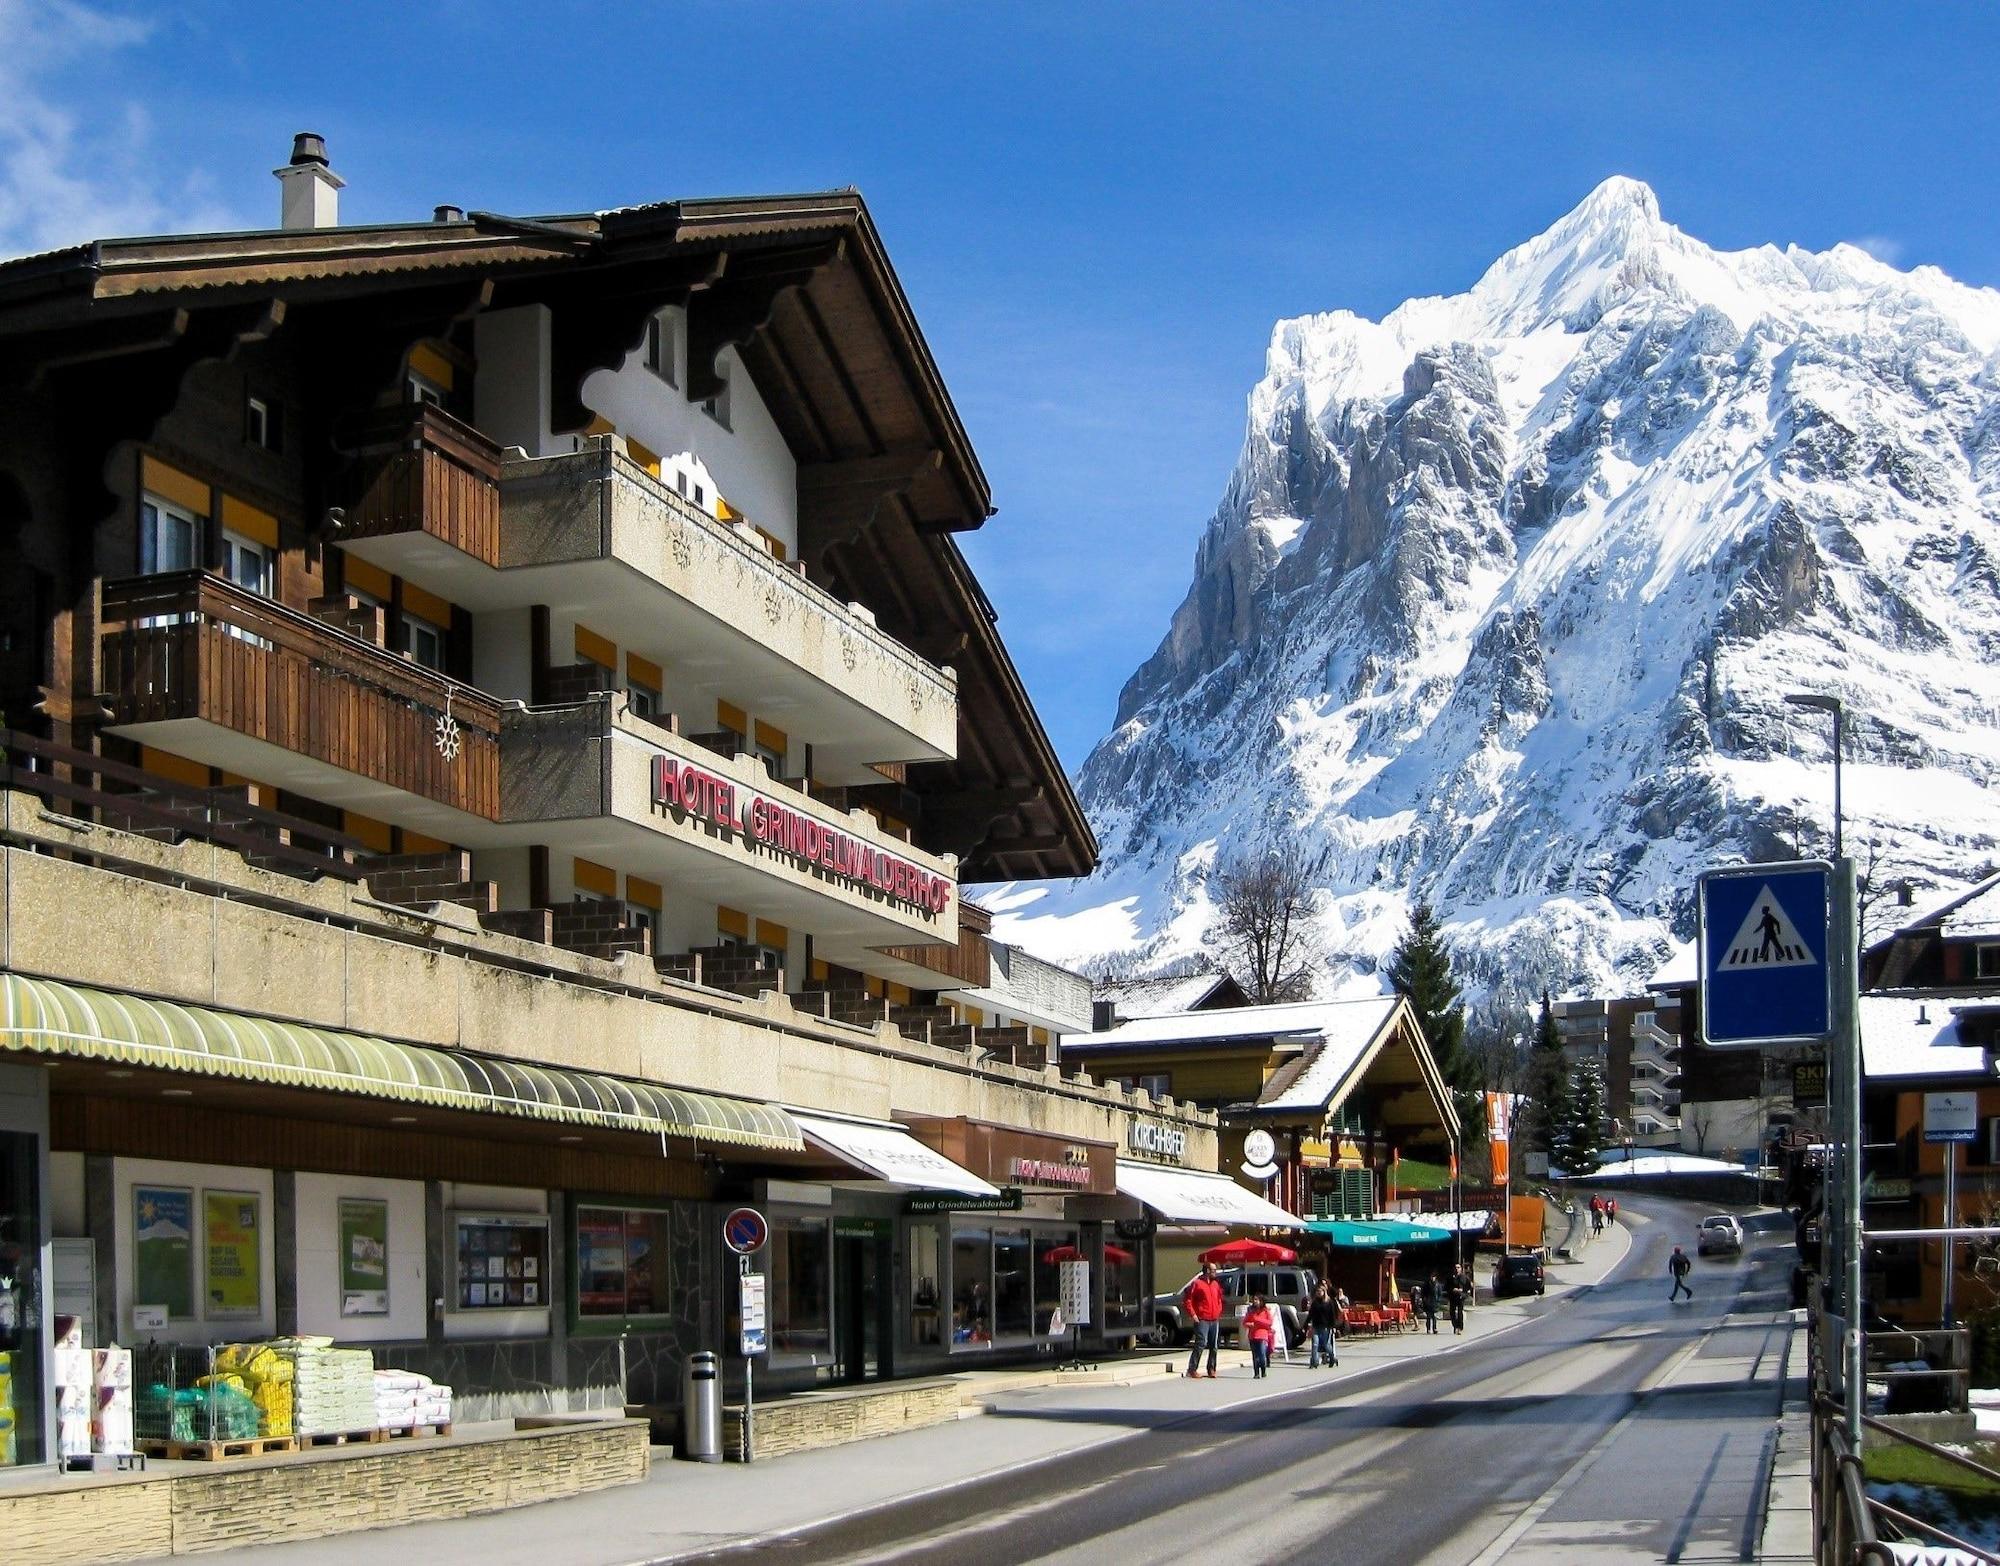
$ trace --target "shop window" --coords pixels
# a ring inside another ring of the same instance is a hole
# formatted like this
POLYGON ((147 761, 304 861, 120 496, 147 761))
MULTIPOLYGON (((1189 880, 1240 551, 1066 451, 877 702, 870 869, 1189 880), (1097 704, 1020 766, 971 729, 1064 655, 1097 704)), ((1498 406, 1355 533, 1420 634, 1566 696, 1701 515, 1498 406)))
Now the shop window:
POLYGON ((43 1441, 45 1326, 41 1313, 39 1262, 42 1252, 39 1138, 29 1133, 0 1131, 0 1368, 0 1437, 0 1468, 44 1462, 43 1441))
POLYGON ((547 1305, 548 1220, 542 1216, 481 1213, 454 1213, 450 1224, 455 1237, 452 1308, 456 1313, 507 1309, 540 1308, 547 1305))
POLYGON ((200 522, 191 512, 150 494, 143 497, 140 509, 140 551, 139 570, 141 574, 167 573, 192 569, 195 565, 200 522))
POLYGON ((579 1205, 576 1222, 576 1307, 579 1320, 661 1316, 672 1310, 669 1290, 670 1214, 661 1210, 579 1205))
POLYGON ((912 1223, 908 1231, 908 1259, 907 1276, 909 1280, 911 1341, 917 1347, 938 1347, 942 1340, 940 1274, 941 1226, 934 1223, 912 1223))
POLYGON ((772 1351, 776 1354, 828 1354, 832 1343, 830 1292, 831 1226, 827 1219, 790 1219, 781 1217, 773 1221, 770 1254, 769 1309, 772 1351))
POLYGON ((1122 1330, 1137 1331, 1141 1325, 1141 1283, 1138 1257, 1135 1251, 1113 1243, 1106 1239, 1102 1275, 1103 1327, 1107 1333, 1122 1330))
POLYGON ((952 1343, 954 1347, 990 1347, 993 1336, 992 1289, 992 1231, 984 1226, 954 1227, 952 1244, 952 1343))
POLYGON ((996 1228, 993 1234, 993 1270, 994 1330, 998 1337, 1028 1336, 1034 1329, 1032 1281, 1031 1231, 1025 1228, 996 1228))
POLYGON ((1060 1268, 1063 1262, 1081 1259, 1075 1230, 1036 1229, 1033 1233, 1033 1314, 1032 1329, 1036 1336, 1048 1336, 1060 1305, 1060 1268))

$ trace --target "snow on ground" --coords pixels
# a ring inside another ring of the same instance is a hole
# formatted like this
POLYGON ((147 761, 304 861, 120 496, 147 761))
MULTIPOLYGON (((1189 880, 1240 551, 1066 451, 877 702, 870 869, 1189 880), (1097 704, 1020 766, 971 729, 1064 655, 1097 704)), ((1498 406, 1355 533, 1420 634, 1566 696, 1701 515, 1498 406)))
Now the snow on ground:
POLYGON ((1680 1153, 1662 1153, 1608 1161, 1594 1171, 1593 1178, 1638 1178, 1670 1174, 1713 1173, 1744 1173, 1744 1165, 1716 1159, 1680 1153))

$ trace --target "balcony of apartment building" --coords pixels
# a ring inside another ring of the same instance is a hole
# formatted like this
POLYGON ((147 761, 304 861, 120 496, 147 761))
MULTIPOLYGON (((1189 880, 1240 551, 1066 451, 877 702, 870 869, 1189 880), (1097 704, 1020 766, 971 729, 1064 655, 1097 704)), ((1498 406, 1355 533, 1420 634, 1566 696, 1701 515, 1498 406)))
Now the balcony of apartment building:
POLYGON ((1640 1012, 1634 1018, 1631 1035, 1631 1060, 1635 1070, 1645 1067, 1670 1073, 1678 1070, 1679 1038, 1659 1026, 1654 1012, 1640 1012))
POLYGON ((507 710, 502 723, 501 820, 470 847, 527 847, 607 866, 661 888, 669 901, 683 891, 700 904, 743 910, 755 920, 810 934, 814 960, 922 989, 939 989, 938 967, 974 960, 962 951, 956 859, 932 855, 892 832, 866 811, 842 808, 843 790, 818 788, 804 778, 776 778, 756 754, 721 754, 706 737, 683 736, 672 719, 635 714, 625 693, 605 691, 580 702, 507 710))
POLYGON ((105 582, 101 591, 101 694, 106 732, 200 764, 445 840, 465 842, 501 817, 500 703, 478 690, 379 645, 345 605, 324 619, 294 610, 212 572, 186 570, 105 582))
POLYGON ((881 631, 866 609, 842 602, 809 580, 799 564, 779 559, 751 519, 721 520, 696 506, 638 462, 618 435, 589 436, 574 454, 533 458, 502 450, 475 429, 437 407, 421 403, 382 411, 344 429, 341 441, 358 455, 336 540, 349 554, 415 582, 478 615, 540 608, 558 619, 583 620, 612 643, 662 656, 679 708, 691 713, 754 689, 759 712, 813 744, 815 777, 858 783, 875 762, 950 759, 957 746, 957 680, 881 631))

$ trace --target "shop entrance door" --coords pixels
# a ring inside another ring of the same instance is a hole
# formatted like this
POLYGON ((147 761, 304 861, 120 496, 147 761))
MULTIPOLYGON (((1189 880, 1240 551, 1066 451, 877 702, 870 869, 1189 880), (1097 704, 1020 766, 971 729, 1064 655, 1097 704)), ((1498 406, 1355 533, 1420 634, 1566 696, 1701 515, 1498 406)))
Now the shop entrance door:
POLYGON ((889 1271, 889 1248, 892 1226, 887 1220, 835 1220, 834 1279, 834 1313, 837 1336, 836 1379, 848 1383, 884 1378, 892 1374, 889 1271))
POLYGON ((0 1468, 50 1462, 47 1393, 50 1342, 45 1285, 47 1206, 44 1185, 46 1099, 39 1097, 39 1076, 0 1065, 0 1468), (9 1092, 17 1083, 37 1091, 33 1094, 9 1092))

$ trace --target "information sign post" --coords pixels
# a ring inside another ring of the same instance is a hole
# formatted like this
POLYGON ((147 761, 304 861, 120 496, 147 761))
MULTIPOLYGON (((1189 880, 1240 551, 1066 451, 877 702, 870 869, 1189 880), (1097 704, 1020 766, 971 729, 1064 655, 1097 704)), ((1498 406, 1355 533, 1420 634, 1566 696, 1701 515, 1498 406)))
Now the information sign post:
POLYGON ((754 1462, 754 1357, 767 1350, 765 1277, 752 1269, 751 1257, 765 1248, 769 1237, 769 1225, 763 1214, 751 1207, 733 1209, 723 1221, 724 1244, 739 1257, 739 1352, 744 1361, 745 1391, 742 1434, 743 1462, 754 1462))
POLYGON ((1926 1093, 1923 1106, 1923 1140, 1928 1144, 1942 1144, 1944 1163, 1942 1227, 1946 1232, 1944 1240, 1941 1315, 1943 1327, 1955 1327, 1955 1240, 1950 1231, 1958 1224, 1957 1195, 1958 1146, 1977 1139, 1978 1109, 1976 1092, 1926 1093))

